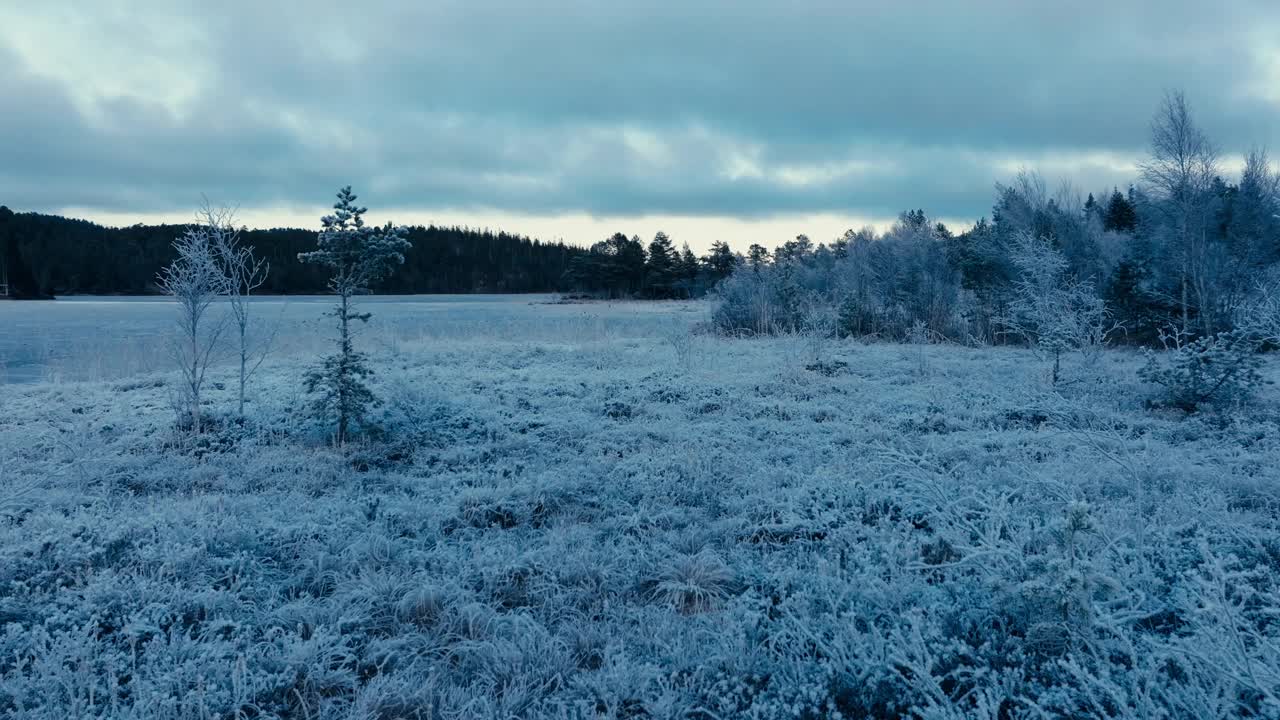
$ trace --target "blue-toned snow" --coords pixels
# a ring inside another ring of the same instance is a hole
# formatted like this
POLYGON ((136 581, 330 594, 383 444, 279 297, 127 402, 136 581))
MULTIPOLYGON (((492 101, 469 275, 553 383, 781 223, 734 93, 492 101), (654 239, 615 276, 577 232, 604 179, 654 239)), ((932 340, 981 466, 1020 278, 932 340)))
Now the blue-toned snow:
POLYGON ((1058 388, 1047 383, 1047 366, 1027 350, 722 338, 697 331, 704 303, 532 304, 526 298, 369 301, 375 320, 361 340, 373 359, 373 388, 384 400, 364 438, 339 452, 325 443, 330 426, 313 417, 299 379, 324 348, 323 302, 290 300, 279 346, 250 385, 247 421, 236 423, 230 368, 214 371, 205 407, 213 429, 196 443, 179 437, 161 347, 167 306, 152 301, 3 304, 7 348, 35 346, 9 334, 14 321, 45 343, 38 374, 63 380, 0 385, 0 718, 69 718, 432 718, 1211 718, 1280 716, 1280 411, 1273 386, 1251 407, 1190 417, 1147 409, 1135 352, 1109 351, 1091 368, 1070 359, 1058 388), (149 358, 95 367, 83 355, 124 347, 149 358))

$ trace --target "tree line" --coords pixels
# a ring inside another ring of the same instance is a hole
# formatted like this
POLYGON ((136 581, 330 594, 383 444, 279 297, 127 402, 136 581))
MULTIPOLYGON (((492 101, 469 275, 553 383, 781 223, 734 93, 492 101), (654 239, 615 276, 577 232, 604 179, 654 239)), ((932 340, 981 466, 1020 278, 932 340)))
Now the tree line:
MULTIPOLYGON (((89 221, 36 213, 17 213, 0 206, 0 265, 8 276, 12 296, 21 297, 47 297, 69 294, 159 294, 158 273, 175 260, 174 240, 181 237, 192 225, 137 225, 112 229, 89 221)), ((395 275, 380 280, 373 290, 389 294, 548 292, 573 289, 568 271, 575 257, 586 253, 583 249, 556 242, 544 242, 514 234, 456 227, 414 226, 403 229, 409 245, 404 264, 395 275)), ((322 268, 299 261, 298 254, 315 248, 318 231, 302 229, 239 229, 240 239, 269 264, 271 271, 258 292, 272 294, 314 294, 326 292, 328 277, 322 268)))
POLYGON ((575 256, 570 263, 566 277, 574 289, 591 294, 612 297, 637 297, 660 299, 701 297, 731 273, 739 260, 726 242, 714 241, 709 253, 701 257, 696 256, 686 243, 678 251, 669 235, 659 231, 646 248, 639 236, 628 237, 621 232, 593 245, 585 252, 575 256))
POLYGON ((740 268, 719 288, 723 300, 716 317, 723 329, 760 333, 800 331, 828 325, 834 334, 902 340, 923 336, 984 344, 1043 342, 1045 337, 1066 333, 1111 343, 1176 346, 1231 331, 1280 296, 1280 177, 1262 148, 1249 151, 1238 179, 1228 178, 1218 149, 1196 124, 1184 95, 1170 92, 1152 121, 1151 150, 1132 186, 1085 194, 1066 183, 1052 191, 1041 175, 1025 170, 1008 184, 998 184, 992 214, 959 234, 931 220, 923 210, 905 211, 888 231, 851 230, 831 243, 815 244, 804 235, 773 250, 754 245, 746 256, 736 256, 740 268), (1075 329, 1064 328, 1067 318, 1077 323, 1075 329))
MULTIPOLYGON (((701 297, 732 271, 737 259, 726 243, 716 241, 707 255, 696 256, 686 243, 679 250, 665 233, 659 232, 646 247, 639 237, 618 233, 587 248, 537 240, 509 233, 456 227, 414 226, 403 228, 404 239, 410 243, 403 266, 393 275, 380 279, 372 290, 385 294, 575 292, 597 297, 666 299, 701 297)), ((162 292, 157 273, 175 260, 174 240, 183 236, 193 225, 142 225, 112 228, 84 220, 37 213, 16 213, 0 205, 0 267, 5 269, 14 296, 35 298, 71 294, 111 294, 138 295, 162 292)), ((316 246, 318 232, 304 229, 240 229, 236 232, 246 246, 252 246, 272 270, 258 292, 270 294, 314 294, 328 291, 323 269, 300 262, 297 255, 316 246)))

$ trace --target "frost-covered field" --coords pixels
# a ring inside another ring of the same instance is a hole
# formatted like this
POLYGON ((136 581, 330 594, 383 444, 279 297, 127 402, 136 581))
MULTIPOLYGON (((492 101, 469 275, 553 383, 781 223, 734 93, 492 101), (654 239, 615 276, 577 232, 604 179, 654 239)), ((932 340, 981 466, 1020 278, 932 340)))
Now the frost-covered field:
MULTIPOLYGON (((337 453, 307 414, 299 380, 306 355, 281 356, 255 377, 249 424, 224 423, 196 450, 174 447, 174 416, 164 375, 136 375, 115 382, 0 385, 0 716, 20 718, 449 718, 1276 717, 1280 712, 1280 525, 1280 416, 1274 387, 1260 405, 1231 415, 1187 418, 1144 410, 1135 354, 1108 352, 1096 373, 1070 367, 1070 383, 1055 390, 1027 351, 832 343, 813 371, 805 367, 816 348, 800 339, 729 339, 685 333, 707 308, 679 303, 531 307, 514 303, 511 319, 372 342, 383 436, 337 453)), ((233 378, 219 371, 210 411, 232 408, 233 378)))

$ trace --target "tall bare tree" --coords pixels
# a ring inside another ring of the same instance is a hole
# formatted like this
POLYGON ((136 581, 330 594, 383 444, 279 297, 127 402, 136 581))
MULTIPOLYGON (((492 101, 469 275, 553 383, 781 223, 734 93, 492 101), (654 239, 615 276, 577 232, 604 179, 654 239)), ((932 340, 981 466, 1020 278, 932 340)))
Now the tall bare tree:
POLYGON ((263 335, 255 336, 250 298, 266 281, 270 268, 269 263, 263 258, 256 256, 254 247, 241 244, 239 231, 234 225, 234 211, 229 208, 214 208, 206 201, 198 215, 201 225, 208 233, 226 284, 225 288, 233 330, 236 334, 238 361, 238 416, 244 418, 247 381, 265 360, 270 344, 270 337, 263 335))
POLYGON ((1217 148, 1194 121, 1188 102, 1181 91, 1170 91, 1165 97, 1151 124, 1151 157, 1140 165, 1142 178, 1152 196, 1156 199, 1173 231, 1173 242, 1179 277, 1179 303, 1183 333, 1191 332, 1190 307, 1196 303, 1203 329, 1206 333, 1212 332, 1215 321, 1211 296, 1213 291, 1210 273, 1211 260, 1208 236, 1213 182, 1219 173, 1217 148))

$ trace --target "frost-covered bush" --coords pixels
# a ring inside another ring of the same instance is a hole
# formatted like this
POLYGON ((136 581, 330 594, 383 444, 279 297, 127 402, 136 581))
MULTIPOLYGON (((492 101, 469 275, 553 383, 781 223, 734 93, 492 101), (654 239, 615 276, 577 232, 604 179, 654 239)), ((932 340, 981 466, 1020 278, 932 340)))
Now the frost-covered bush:
POLYGON ((686 614, 705 612, 719 608, 732 592, 734 581, 733 571, 713 552, 704 550, 692 555, 684 555, 671 560, 669 566, 662 572, 654 591, 655 597, 663 604, 686 614))
POLYGON ((695 343, 696 339, 693 330, 684 323, 673 323, 665 329, 663 335, 665 341, 671 348, 676 358, 677 363, 681 370, 687 372, 692 368, 695 343))
POLYGON ((1064 353, 1079 351, 1087 361, 1096 361, 1112 329, 1107 309, 1090 281, 1070 277, 1067 258, 1052 246, 1048 239, 1022 233, 1014 243, 1010 257, 1018 273, 1010 310, 1000 321, 1006 332, 1016 335, 1051 361, 1051 380, 1056 384, 1061 375, 1061 363, 1064 353))
POLYGON ((831 266, 831 296, 840 310, 842 335, 872 336, 895 341, 905 341, 913 324, 924 323, 935 336, 957 341, 966 340, 970 334, 966 317, 971 298, 961 287, 960 275, 948 260, 944 236, 920 213, 903 215, 891 229, 879 238, 869 230, 847 233, 842 240, 844 250, 831 266))
POLYGON ((882 237, 869 230, 848 233, 832 246, 811 244, 806 237, 780 248, 772 263, 742 265, 716 287, 713 321, 722 332, 761 335, 804 332, 818 309, 834 323, 834 335, 861 337, 871 336, 897 341, 906 339, 914 323, 923 322, 935 336, 961 341, 970 337, 966 310, 972 299, 961 287, 959 273, 948 264, 943 237, 922 215, 905 215, 882 237))
POLYGON ((773 266, 756 269, 740 268, 718 284, 713 296, 716 304, 712 318, 713 323, 720 331, 735 334, 768 335, 790 329, 794 326, 793 315, 799 308, 788 307, 788 294, 783 283, 784 279, 782 272, 773 266))
POLYGON ((831 341, 837 336, 838 320, 838 310, 833 304, 818 296, 810 296, 800 304, 800 333, 804 341, 806 360, 810 366, 821 366, 827 364, 831 341))
POLYGON ((1179 345, 1165 357, 1149 352, 1146 364, 1138 373, 1145 382, 1161 387, 1156 402, 1192 413, 1207 405, 1228 406, 1248 401, 1265 382, 1260 373, 1264 358, 1259 352, 1259 337, 1249 330, 1233 330, 1179 345))
POLYGON ((1254 332, 1263 341, 1276 348, 1280 348, 1280 268, 1258 282, 1246 300, 1237 310, 1234 320, 1237 328, 1254 332))

